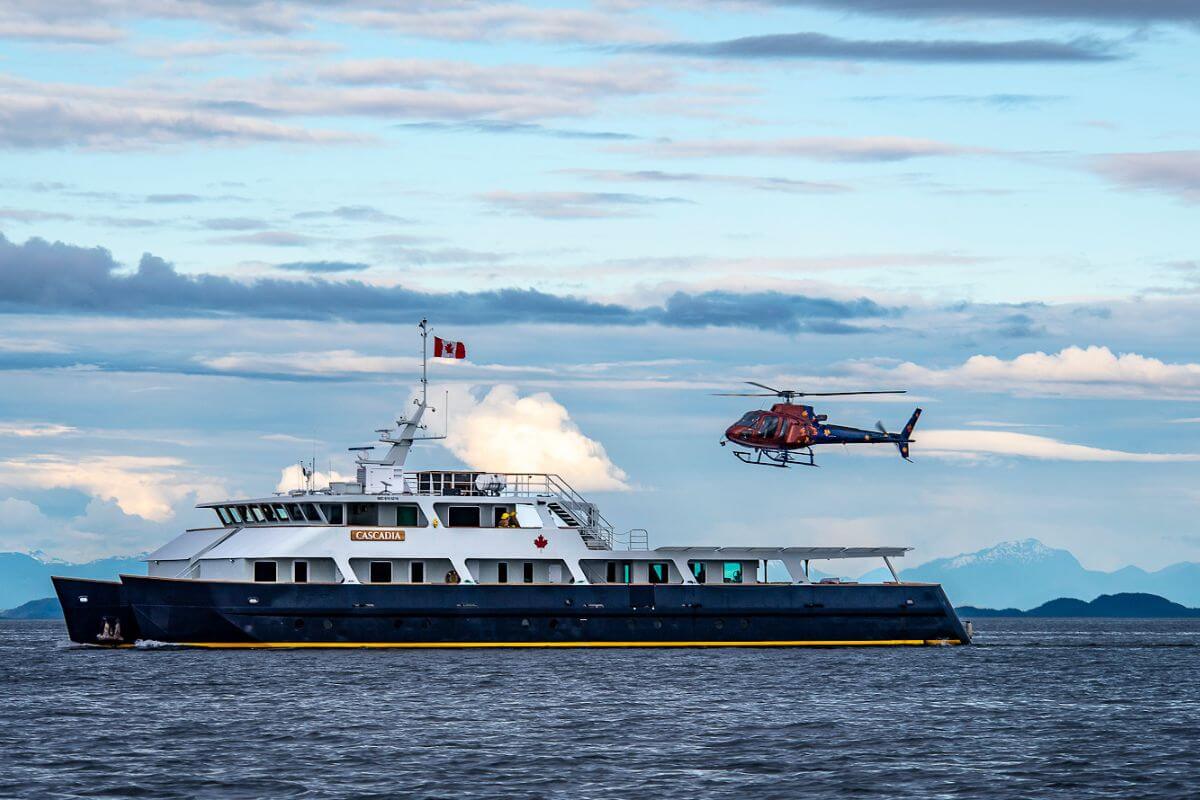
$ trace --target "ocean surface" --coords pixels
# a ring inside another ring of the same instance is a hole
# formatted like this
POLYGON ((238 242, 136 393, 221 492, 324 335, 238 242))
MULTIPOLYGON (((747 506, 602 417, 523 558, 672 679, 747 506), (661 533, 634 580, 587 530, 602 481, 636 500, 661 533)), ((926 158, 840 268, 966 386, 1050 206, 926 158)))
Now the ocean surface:
POLYGON ((97 797, 212 798, 304 797, 703 798, 713 797, 1064 798, 1185 798, 1200 795, 1200 621, 980 619, 975 646, 913 649, 543 650, 292 650, 206 651, 166 647, 111 651, 70 646, 58 622, 0 622, 0 798, 97 797))

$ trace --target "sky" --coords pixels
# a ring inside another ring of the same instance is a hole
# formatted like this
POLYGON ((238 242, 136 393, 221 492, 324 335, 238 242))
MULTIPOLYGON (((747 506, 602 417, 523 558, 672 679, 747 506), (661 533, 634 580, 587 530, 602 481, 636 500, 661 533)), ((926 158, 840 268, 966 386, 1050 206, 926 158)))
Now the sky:
POLYGON ((294 487, 298 460, 315 458, 324 476, 353 474, 350 452, 410 406, 420 361, 416 322, 427 316, 440 336, 466 342, 469 359, 432 365, 433 431, 448 437, 413 451, 412 466, 558 472, 598 502, 618 530, 649 528, 652 544, 906 545, 909 564, 1032 536, 1098 570, 1200 560, 1200 130, 1200 3, 1193 0, 602 0, 574 3, 427 1, 3 0, 0 20, 0 548, 76 560, 149 551, 185 527, 212 524, 193 504, 294 487), (904 397, 831 399, 817 408, 839 424, 900 428, 916 404, 924 409, 909 465, 881 447, 819 451, 820 469, 766 470, 743 465, 718 444, 723 430, 758 400, 714 397, 748 379, 800 390, 908 389, 904 397))

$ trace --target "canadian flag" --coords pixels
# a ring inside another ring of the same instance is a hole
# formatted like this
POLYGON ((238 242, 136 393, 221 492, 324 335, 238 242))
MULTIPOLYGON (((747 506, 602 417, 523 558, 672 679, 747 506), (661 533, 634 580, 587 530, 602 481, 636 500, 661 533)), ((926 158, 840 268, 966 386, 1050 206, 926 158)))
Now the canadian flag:
POLYGON ((462 359, 466 358, 466 346, 461 342, 456 342, 440 338, 435 336, 434 343, 434 351, 433 355, 436 357, 462 359))

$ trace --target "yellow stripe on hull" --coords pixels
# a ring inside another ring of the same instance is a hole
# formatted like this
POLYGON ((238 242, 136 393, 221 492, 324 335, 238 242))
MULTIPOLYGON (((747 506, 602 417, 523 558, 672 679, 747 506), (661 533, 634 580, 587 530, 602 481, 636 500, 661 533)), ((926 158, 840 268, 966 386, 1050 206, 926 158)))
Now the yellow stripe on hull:
POLYGON ((470 648, 656 648, 767 647, 844 647, 871 646, 928 646, 959 645, 962 641, 955 639, 934 640, 840 640, 818 641, 683 641, 658 642, 636 641, 538 642, 490 642, 468 643, 435 642, 415 643, 369 642, 364 643, 342 642, 256 642, 214 643, 196 642, 178 643, 178 646, 221 649, 298 648, 414 648, 435 649, 470 648))

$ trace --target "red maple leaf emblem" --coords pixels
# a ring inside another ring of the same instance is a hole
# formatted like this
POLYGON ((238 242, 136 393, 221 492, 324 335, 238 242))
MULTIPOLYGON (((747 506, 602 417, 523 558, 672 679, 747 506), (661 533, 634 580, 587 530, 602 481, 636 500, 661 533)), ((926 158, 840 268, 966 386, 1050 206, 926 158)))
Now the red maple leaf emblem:
POLYGON ((543 535, 539 534, 537 538, 533 542, 538 549, 542 549, 546 547, 549 542, 543 535))

